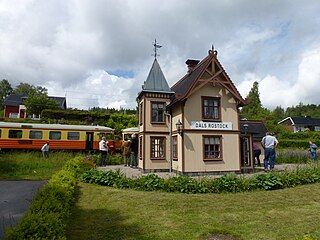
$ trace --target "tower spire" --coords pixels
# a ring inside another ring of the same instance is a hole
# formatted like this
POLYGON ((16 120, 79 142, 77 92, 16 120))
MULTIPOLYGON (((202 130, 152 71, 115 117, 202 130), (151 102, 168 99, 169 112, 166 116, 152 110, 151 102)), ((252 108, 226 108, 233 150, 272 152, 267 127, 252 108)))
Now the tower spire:
POLYGON ((156 40, 156 38, 153 44, 154 48, 154 54, 153 55, 156 60, 157 56, 161 56, 158 54, 157 53, 157 49, 162 47, 162 45, 159 45, 156 40))

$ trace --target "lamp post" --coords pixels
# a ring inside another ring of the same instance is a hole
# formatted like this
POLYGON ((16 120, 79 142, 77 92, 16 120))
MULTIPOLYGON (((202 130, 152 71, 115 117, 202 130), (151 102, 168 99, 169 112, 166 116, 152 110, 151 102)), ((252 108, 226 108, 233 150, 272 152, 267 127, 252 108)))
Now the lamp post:
POLYGON ((245 136, 247 134, 248 126, 250 125, 246 124, 243 124, 245 136))
POLYGON ((170 113, 166 112, 165 111, 165 115, 169 117, 169 126, 170 134, 169 132, 170 136, 170 141, 169 156, 170 156, 169 159, 170 157, 169 162, 169 171, 171 174, 172 170, 172 117, 170 113))
POLYGON ((177 131, 180 136, 182 132, 182 123, 179 118, 176 124, 177 131))

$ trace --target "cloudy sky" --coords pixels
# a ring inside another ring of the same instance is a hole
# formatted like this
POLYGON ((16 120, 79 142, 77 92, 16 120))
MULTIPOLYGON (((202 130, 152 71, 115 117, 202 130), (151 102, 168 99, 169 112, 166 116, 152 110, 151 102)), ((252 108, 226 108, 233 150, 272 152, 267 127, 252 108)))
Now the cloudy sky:
POLYGON ((242 95, 246 97, 254 81, 258 81, 261 101, 264 107, 271 109, 277 106, 288 107, 303 103, 320 104, 319 86, 320 82, 320 0, 260 0, 200 0, 196 1, 176 0, 66 0, 0 0, 0 79, 7 79, 13 87, 22 82, 45 87, 51 96, 66 96, 68 107, 83 109, 95 107, 135 108, 137 95, 148 74, 153 61, 153 42, 155 38, 163 46, 159 51, 158 61, 170 87, 188 71, 184 63, 188 59, 204 59, 213 44, 218 53, 218 58, 242 95))

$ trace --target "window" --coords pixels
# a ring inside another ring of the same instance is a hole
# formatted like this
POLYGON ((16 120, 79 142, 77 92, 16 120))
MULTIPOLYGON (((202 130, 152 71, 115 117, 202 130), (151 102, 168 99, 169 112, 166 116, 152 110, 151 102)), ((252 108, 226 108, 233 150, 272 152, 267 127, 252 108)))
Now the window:
POLYGON ((178 149, 177 140, 177 136, 174 136, 172 139, 172 155, 173 159, 176 159, 177 161, 178 155, 178 149))
POLYGON ((144 107, 143 102, 141 102, 139 108, 139 124, 142 125, 143 123, 143 111, 144 113, 143 105, 144 107))
POLYGON ((150 104, 152 104, 152 115, 151 119, 153 123, 154 122, 163 123, 164 121, 164 117, 165 103, 158 103, 154 102, 150 104))
POLYGON ((78 132, 68 132, 67 139, 70 140, 79 140, 80 138, 80 133, 78 132))
POLYGON ((151 158, 156 159, 154 158, 163 159, 165 158, 165 137, 151 137, 151 158))
POLYGON ((108 140, 113 140, 113 134, 111 133, 104 132, 100 132, 99 134, 98 132, 99 138, 100 139, 102 139, 102 137, 105 137, 107 141, 108 140))
POLYGON ((142 135, 139 139, 139 159, 142 159, 142 155, 143 149, 142 151, 143 144, 142 140, 143 141, 142 135))
POLYGON ((0 139, 1 137, 1 128, 0 130, 0 139))
POLYGON ((206 120, 219 120, 221 119, 220 112, 220 98, 208 97, 202 97, 202 118, 206 120))
POLYGON ((205 136, 203 137, 204 155, 204 160, 222 160, 222 151, 221 140, 221 136, 205 136))
POLYGON ((37 131, 31 130, 29 133, 29 138, 32 139, 42 139, 42 131, 37 131))
POLYGON ((61 132, 59 131, 50 131, 49 134, 49 139, 54 140, 60 140, 61 138, 61 132))
POLYGON ((22 130, 9 130, 9 138, 22 138, 22 130))
POLYGON ((18 113, 10 112, 9 114, 9 118, 18 118, 19 114, 18 113))

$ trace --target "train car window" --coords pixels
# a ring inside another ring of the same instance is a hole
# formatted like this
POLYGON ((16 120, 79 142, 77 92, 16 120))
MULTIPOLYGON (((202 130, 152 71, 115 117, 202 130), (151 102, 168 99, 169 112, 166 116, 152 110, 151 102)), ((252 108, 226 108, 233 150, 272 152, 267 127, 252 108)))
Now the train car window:
POLYGON ((22 138, 22 130, 9 130, 9 138, 22 138))
POLYGON ((68 137, 67 135, 68 140, 79 140, 80 138, 80 133, 78 132, 68 132, 68 137))
POLYGON ((102 137, 106 137, 107 140, 113 140, 113 136, 112 133, 105 133, 102 132, 98 133, 100 140, 102 137))
POLYGON ((50 131, 49 134, 49 139, 54 140, 60 140, 61 138, 61 132, 59 131, 50 131))
POLYGON ((131 140, 131 135, 133 134, 124 134, 123 137, 124 135, 124 140, 127 140, 125 141, 130 140, 131 140))
POLYGON ((29 138, 32 139, 42 139, 42 131, 35 131, 31 130, 29 133, 29 138))
POLYGON ((1 137, 1 128, 0 130, 0 139, 1 137))

